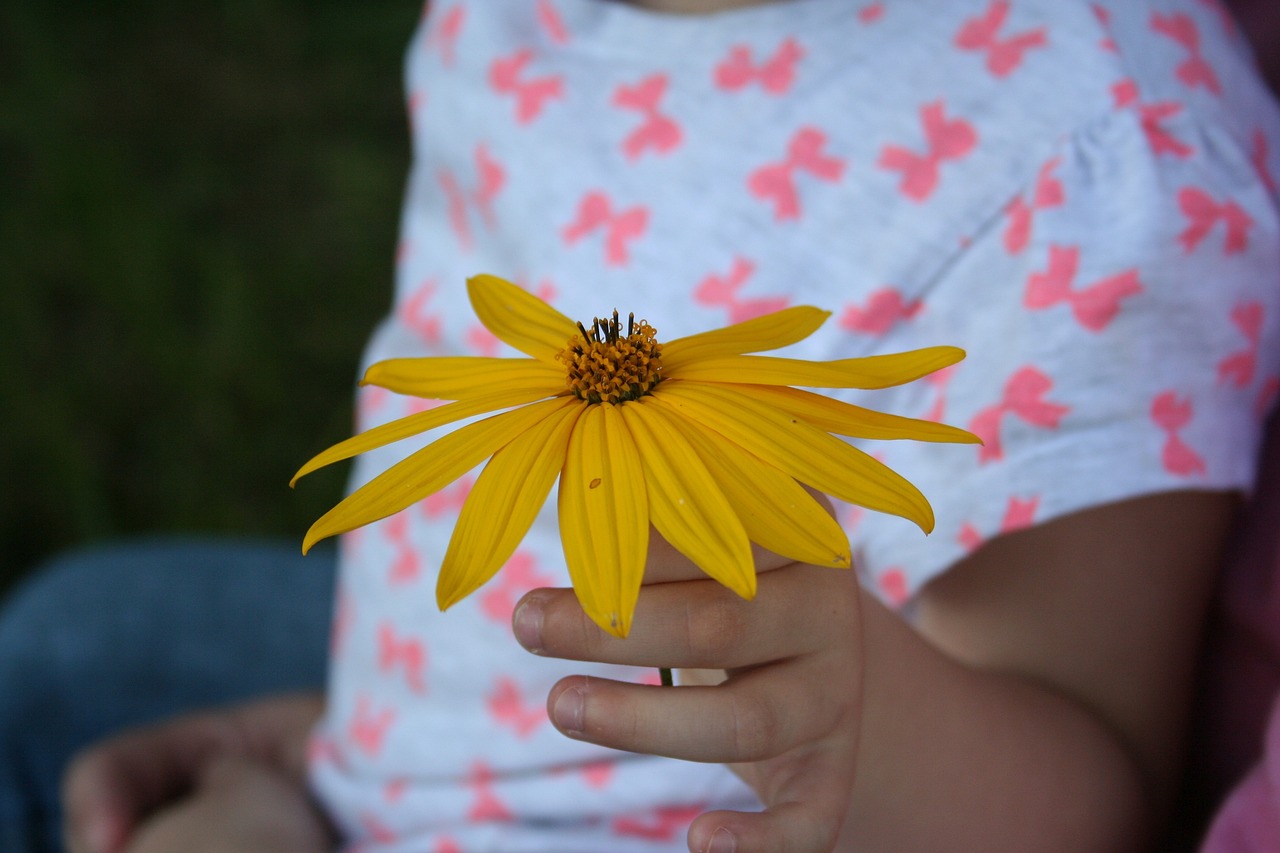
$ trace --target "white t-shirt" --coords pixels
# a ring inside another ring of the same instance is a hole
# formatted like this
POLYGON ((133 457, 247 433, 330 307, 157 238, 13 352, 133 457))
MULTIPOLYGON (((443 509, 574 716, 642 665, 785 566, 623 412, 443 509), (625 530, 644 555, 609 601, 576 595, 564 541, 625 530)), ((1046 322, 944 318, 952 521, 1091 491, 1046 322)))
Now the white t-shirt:
MULTIPOLYGON (((635 311, 667 340, 799 303, 832 310, 825 328, 786 354, 817 360, 952 344, 968 350, 967 360, 921 383, 844 397, 894 414, 941 419, 981 434, 984 447, 883 442, 868 448, 923 489, 938 517, 931 537, 903 519, 841 508, 865 582, 896 604, 991 536, 1094 505, 1168 489, 1248 489, 1262 420, 1276 392, 1280 258, 1274 177, 1280 167, 1280 120, 1228 18, 1206 0, 797 0, 704 16, 672 17, 602 0, 434 1, 408 50, 407 81, 415 160, 404 209, 394 312, 377 331, 366 358, 453 354, 511 354, 479 325, 465 297, 465 278, 482 271, 513 279, 575 319, 635 311)), ((544 699, 554 681, 574 671, 644 681, 654 672, 540 659, 523 651, 510 634, 512 605, 533 586, 568 586, 551 500, 510 563, 487 586, 442 615, 435 607, 434 579, 470 477, 343 540, 329 709, 312 742, 313 786, 354 849, 370 851, 683 851, 687 823, 707 807, 758 808, 752 793, 725 768, 614 752, 560 736, 547 721, 544 699)), ((366 387, 357 399, 361 430, 431 405, 366 387)), ((354 468, 358 485, 436 435, 369 453, 354 468)))

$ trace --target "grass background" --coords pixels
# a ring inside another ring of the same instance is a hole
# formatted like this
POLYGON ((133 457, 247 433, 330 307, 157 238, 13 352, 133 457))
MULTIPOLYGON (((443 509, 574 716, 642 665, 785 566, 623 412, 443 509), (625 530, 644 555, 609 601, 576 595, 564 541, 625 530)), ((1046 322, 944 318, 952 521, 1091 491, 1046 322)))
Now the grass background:
POLYGON ((216 532, 295 536, 340 496, 344 470, 323 473, 291 493, 288 477, 310 454, 349 434, 356 359, 372 326, 389 305, 397 216, 409 156, 400 78, 403 50, 421 9, 412 2, 310 0, 235 0, 201 4, 14 0, 0 9, 0 592, 47 555, 78 544, 144 532, 216 532))

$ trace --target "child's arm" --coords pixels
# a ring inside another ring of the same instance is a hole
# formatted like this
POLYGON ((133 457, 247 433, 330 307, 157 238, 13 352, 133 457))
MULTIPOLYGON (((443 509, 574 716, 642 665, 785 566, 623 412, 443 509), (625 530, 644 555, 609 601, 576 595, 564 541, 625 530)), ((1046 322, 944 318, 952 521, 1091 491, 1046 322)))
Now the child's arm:
POLYGON ((727 669, 732 677, 721 687, 665 690, 571 677, 553 689, 549 702, 557 725, 583 739, 625 749, 733 764, 769 807, 760 816, 718 812, 699 817, 690 832, 691 850, 705 850, 718 826, 736 835, 738 851, 803 850, 841 850, 1121 851, 1143 849, 1156 837, 1173 793, 1202 616, 1235 498, 1218 493, 1180 491, 1092 509, 995 540, 922 591, 918 633, 857 588, 851 573, 793 565, 763 574, 757 600, 743 603, 711 581, 694 580, 645 588, 630 639, 609 639, 581 615, 569 591, 531 593, 542 606, 541 640, 530 640, 530 607, 516 611, 521 640, 549 655, 623 663, 727 669), (565 720, 557 703, 575 687, 586 702, 579 725, 565 720))

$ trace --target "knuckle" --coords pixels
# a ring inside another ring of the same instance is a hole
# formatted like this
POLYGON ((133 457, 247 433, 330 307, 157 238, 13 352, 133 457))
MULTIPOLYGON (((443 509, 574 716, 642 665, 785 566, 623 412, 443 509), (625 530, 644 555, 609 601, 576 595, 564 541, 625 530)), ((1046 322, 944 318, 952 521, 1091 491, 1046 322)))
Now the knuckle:
POLYGON ((772 757, 780 751, 778 747, 783 729, 782 718, 775 703, 761 697, 735 697, 730 715, 732 747, 738 761, 757 761, 772 757))
POLYGON ((697 665, 727 668, 734 663, 735 651, 741 646, 747 626, 744 614, 737 601, 723 596, 718 596, 712 600, 686 610, 686 634, 690 659, 697 665))

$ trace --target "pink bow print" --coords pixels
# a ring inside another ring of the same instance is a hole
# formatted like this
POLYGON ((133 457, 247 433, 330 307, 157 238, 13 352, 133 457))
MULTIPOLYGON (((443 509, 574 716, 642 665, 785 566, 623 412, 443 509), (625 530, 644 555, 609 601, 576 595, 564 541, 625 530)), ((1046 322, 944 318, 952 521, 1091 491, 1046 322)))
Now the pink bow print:
POLYGON ((417 551, 408 540, 408 514, 401 513, 384 520, 382 528, 387 541, 396 552, 387 577, 388 582, 393 585, 407 583, 416 580, 420 572, 420 563, 417 551))
POLYGON ((1003 398, 1000 402, 982 411, 970 422, 968 429, 982 438, 984 443, 979 449, 979 461, 983 463, 1000 459, 1004 456, 1000 433, 1003 416, 1010 414, 1031 425, 1050 429, 1057 428, 1063 416, 1071 410, 1067 406, 1046 401, 1045 397, 1053 385, 1052 380, 1040 370, 1029 366, 1020 369, 1011 376, 1004 387, 1003 398))
POLYGON ((427 47, 439 49, 442 63, 447 67, 452 66, 455 60, 456 50, 456 43, 464 23, 466 10, 464 6, 455 5, 439 19, 438 23, 434 25, 428 35, 425 43, 427 47))
POLYGON ((533 57, 533 50, 525 48, 510 57, 495 59, 490 66, 489 81, 492 88, 500 94, 513 95, 516 100, 516 118, 519 123, 527 124, 539 115, 548 99, 562 97, 562 79, 559 75, 527 79, 521 79, 526 67, 533 57))
POLYGON ((440 169, 437 178, 445 194, 448 217, 461 248, 468 251, 473 245, 473 236, 468 218, 468 204, 473 205, 486 225, 492 227, 495 220, 493 205, 498 194, 504 186, 506 177, 504 169, 488 152, 484 145, 480 143, 474 150, 477 178, 476 186, 470 191, 464 190, 456 176, 447 169, 440 169))
POLYGON ((557 10, 550 0, 538 0, 536 10, 537 20, 551 41, 557 44, 567 44, 570 37, 567 29, 557 10))
POLYGON ((1190 157, 1196 151, 1193 147, 1174 136, 1163 124, 1165 120, 1181 113, 1183 106, 1175 101, 1166 101, 1145 103, 1139 102, 1139 92, 1137 84, 1131 79, 1126 78, 1112 85, 1111 90, 1115 106, 1119 108, 1132 107, 1138 113, 1142 130, 1154 154, 1185 158, 1190 157))
POLYGON ((487 707, 494 720, 513 729, 516 735, 521 738, 526 738, 549 719, 545 705, 541 703, 526 703, 516 682, 508 676, 498 678, 493 693, 487 698, 487 707))
POLYGON ((1016 197, 1007 209, 1008 221, 1003 237, 1005 248, 1011 254, 1017 254, 1024 249, 1029 241, 1035 213, 1041 210, 1061 206, 1064 200, 1064 192, 1062 184, 1052 173, 1061 161, 1056 156, 1041 167, 1029 202, 1021 195, 1016 197))
POLYGON ((467 819, 473 823, 488 822, 503 822, 512 820, 513 816, 507 806, 499 800, 493 790, 493 782, 495 775, 490 767, 483 762, 476 762, 472 766, 468 779, 469 785, 473 788, 475 799, 467 814, 467 819))
MULTIPOLYGON (((1010 532, 1030 526, 1034 521, 1035 514, 1039 505, 1039 497, 1034 497, 1025 500, 1012 495, 1008 500, 1005 512, 998 530, 1001 534, 1010 532)), ((978 528, 969 522, 965 522, 962 526, 957 538, 962 548, 969 552, 974 551, 988 539, 978 528)))
POLYGON ((668 83, 667 75, 659 73, 646 78, 635 86, 619 85, 615 91, 612 104, 619 108, 640 111, 644 116, 646 121, 623 141, 623 151, 628 158, 634 160, 647 150, 652 150, 658 153, 668 153, 681 143, 682 134, 679 126, 675 121, 659 112, 658 104, 665 93, 668 83))
POLYGON ((780 163, 763 166, 749 176, 748 187, 753 196, 766 201, 772 201, 776 220, 795 219, 800 216, 799 196, 795 183, 795 172, 803 171, 823 181, 834 182, 842 177, 845 164, 844 160, 824 154, 822 150, 826 143, 826 136, 820 129, 805 127, 796 131, 789 142, 786 160, 780 163))
POLYGON ((1047 42, 1043 28, 1023 32, 1001 40, 998 35, 1009 12, 1010 4, 1005 0, 993 0, 984 14, 967 20, 956 35, 954 42, 959 49, 986 52, 986 68, 997 77, 1005 77, 1020 65, 1026 52, 1031 49, 1044 46, 1047 42))
POLYGON ((759 84, 763 90, 771 94, 782 94, 789 88, 794 80, 796 63, 804 56, 804 50, 793 38, 787 38, 780 45, 773 55, 758 65, 753 64, 751 47, 744 45, 736 45, 732 47, 728 56, 715 68, 715 81, 717 86, 728 91, 739 90, 754 82, 759 84))
POLYGON ((737 294, 755 272, 755 263, 742 257, 735 257, 730 271, 725 275, 709 274, 699 284, 694 292, 694 299, 700 304, 710 306, 721 306, 727 308, 729 322, 735 324, 783 309, 787 306, 789 300, 786 296, 743 299, 737 294))
POLYGON ((395 720, 396 712, 394 708, 388 707, 375 711, 367 696, 359 696, 357 702, 355 712, 347 727, 347 735, 350 741, 370 757, 376 757, 381 750, 388 730, 395 720))
POLYGON ((870 334, 883 334, 899 322, 914 318, 919 312, 923 304, 919 299, 906 300, 896 288, 884 287, 870 294, 865 305, 847 305, 838 322, 842 328, 854 332, 870 334))
POLYGON ((1206 465, 1202 458, 1180 438, 1179 432, 1192 420, 1194 414, 1191 400, 1179 399, 1174 391, 1165 391, 1153 400, 1150 414, 1155 425, 1167 433, 1161 456, 1163 466, 1169 473, 1181 476, 1188 476, 1205 473, 1206 465))
POLYGON ((603 228, 606 233, 604 242, 606 259, 610 265, 625 265, 629 258, 626 244, 646 233, 648 222, 648 210, 642 206, 636 206, 615 214, 608 196, 598 190, 586 194, 581 200, 576 219, 562 230, 562 236, 566 244, 573 244, 586 235, 603 228))
POLYGON ((1221 221, 1225 224, 1224 254, 1234 254, 1247 249, 1248 232, 1254 223, 1248 213, 1233 201, 1219 203, 1205 191, 1192 187, 1181 189, 1178 195, 1178 205, 1189 222, 1187 228, 1177 236, 1186 252, 1190 253, 1204 240, 1212 229, 1221 221))
POLYGON ((1251 301, 1238 304, 1231 311, 1230 318, 1246 340, 1246 347, 1224 358, 1218 365, 1218 378, 1220 382, 1228 382, 1238 387, 1244 387, 1253 381, 1257 368, 1259 347, 1264 319, 1264 307, 1261 302, 1251 301))
POLYGON ((1186 58, 1177 68, 1175 73, 1180 80, 1190 88, 1202 87, 1215 94, 1221 94, 1221 85, 1214 70, 1201 53, 1200 36, 1197 26, 1192 18, 1184 13, 1176 13, 1166 16, 1157 13, 1152 13, 1151 22, 1152 30, 1171 39, 1183 47, 1187 54, 1186 58))
POLYGON ((437 344, 440 339, 442 320, 441 316, 431 314, 427 307, 438 288, 435 281, 428 280, 418 287, 411 296, 397 307, 396 313, 401 322, 416 333, 426 344, 437 344))
POLYGON ((486 616, 502 625, 509 625, 518 599, 526 592, 536 587, 549 586, 553 584, 553 578, 538 572, 535 560, 528 552, 517 550, 506 563, 489 590, 481 596, 481 607, 486 616))
POLYGON ((379 649, 378 664, 379 672, 388 672, 398 667, 403 668, 404 676, 409 688, 416 693, 424 693, 426 689, 425 672, 427 661, 426 652, 420 640, 398 637, 390 624, 385 622, 379 625, 378 634, 378 645, 379 649))
POLYGON ((971 125, 962 119, 948 120, 944 115, 944 105, 942 100, 921 107, 922 125, 927 145, 927 154, 921 155, 898 145, 887 145, 883 149, 877 165, 884 169, 901 172, 900 193, 917 202, 925 201, 935 191, 939 178, 940 164, 945 160, 956 160, 966 155, 977 145, 977 134, 971 125))
POLYGON ((1097 332, 1105 328, 1117 314, 1122 300, 1143 292, 1136 270, 1129 270, 1103 278, 1086 287, 1076 290, 1072 289, 1079 263, 1079 247, 1064 247, 1053 245, 1049 249, 1049 263, 1046 271, 1029 274, 1023 304, 1030 310, 1044 309, 1062 302, 1069 303, 1076 319, 1084 328, 1097 332))

